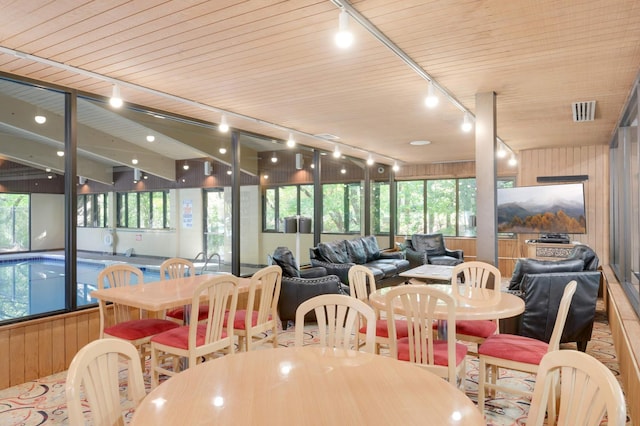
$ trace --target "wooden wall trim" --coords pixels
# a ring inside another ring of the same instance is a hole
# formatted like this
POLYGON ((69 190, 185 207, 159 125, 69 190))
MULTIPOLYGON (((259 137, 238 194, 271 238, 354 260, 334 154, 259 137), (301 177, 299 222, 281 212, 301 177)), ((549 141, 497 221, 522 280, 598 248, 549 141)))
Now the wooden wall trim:
POLYGON ((619 365, 621 380, 629 414, 632 420, 632 424, 640 424, 640 405, 636 403, 640 400, 640 320, 636 314, 621 286, 610 267, 607 266, 603 268, 606 280, 606 292, 605 303, 610 327, 619 365))
POLYGON ((0 326, 0 358, 4 361, 0 366, 0 389, 18 385, 39 378, 67 370, 74 356, 80 348, 99 337, 99 311, 96 307, 80 311, 47 317, 4 326, 0 326))

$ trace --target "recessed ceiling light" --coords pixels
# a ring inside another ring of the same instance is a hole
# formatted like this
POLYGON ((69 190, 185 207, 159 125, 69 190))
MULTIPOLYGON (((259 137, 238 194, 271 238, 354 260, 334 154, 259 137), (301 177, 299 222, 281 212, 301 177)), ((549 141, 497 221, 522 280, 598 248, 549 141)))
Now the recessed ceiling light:
POLYGON ((416 141, 412 141, 409 143, 410 145, 419 146, 427 145, 431 144, 431 141, 425 140, 414 140, 416 141))

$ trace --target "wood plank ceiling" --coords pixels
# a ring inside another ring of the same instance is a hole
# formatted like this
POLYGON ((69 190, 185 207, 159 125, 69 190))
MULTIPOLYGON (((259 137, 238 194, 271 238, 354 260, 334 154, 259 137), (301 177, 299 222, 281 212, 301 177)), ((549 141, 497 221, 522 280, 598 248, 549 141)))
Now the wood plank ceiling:
MULTIPOLYGON (((310 135, 327 133, 339 136, 344 153, 349 154, 348 146, 361 148, 352 155, 363 157, 370 152, 408 164, 474 159, 474 134, 459 131, 463 113, 442 97, 436 110, 424 107, 428 82, 354 21, 350 24, 356 40, 349 50, 338 49, 332 40, 338 24, 338 6, 329 0, 262 1, 204 0, 180 1, 152 0, 139 1, 3 0, 0 17, 0 46, 255 119, 249 120, 230 115, 230 126, 286 140, 288 128, 310 135), (408 145, 412 140, 430 140, 430 146, 408 145)), ((608 144, 640 66, 640 3, 636 0, 588 0, 576 1, 536 0, 511 1, 359 0, 350 4, 474 114, 476 93, 494 91, 497 95, 497 128, 499 137, 515 151, 554 146, 608 144), (577 124, 572 120, 571 102, 596 100, 596 120, 577 124)), ((111 94, 110 82, 5 52, 0 53, 0 71, 60 85, 103 96, 111 94)), ((126 101, 214 123, 220 122, 220 114, 197 106, 124 86, 121 93, 126 101)), ((332 143, 297 134, 298 142, 332 151, 332 143)))

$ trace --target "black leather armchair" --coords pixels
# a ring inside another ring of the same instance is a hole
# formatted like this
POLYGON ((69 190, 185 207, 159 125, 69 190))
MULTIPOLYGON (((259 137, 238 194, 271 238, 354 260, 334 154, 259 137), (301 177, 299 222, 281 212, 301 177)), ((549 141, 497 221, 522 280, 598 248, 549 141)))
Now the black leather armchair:
POLYGON ((411 268, 426 264, 445 265, 454 266, 464 261, 463 250, 450 250, 445 247, 443 234, 437 234, 413 234, 412 238, 405 240, 404 248, 406 258, 409 262, 411 268))
MULTIPOLYGON (((287 247, 278 247, 270 259, 282 268, 283 273, 281 283, 281 290, 277 308, 279 317, 282 323, 283 330, 287 330, 289 321, 295 321, 296 310, 301 303, 313 297, 323 294, 349 294, 349 287, 341 283, 339 276, 329 275, 324 267, 315 267, 298 270, 293 254, 287 247)), ((315 321, 315 315, 312 310, 304 319, 310 321, 315 321)))
POLYGON ((597 270, 599 261, 597 255, 587 245, 577 245, 572 251, 567 259, 548 261, 533 259, 518 259, 508 289, 521 296, 525 302, 525 310, 515 325, 516 329, 510 331, 501 327, 502 332, 510 332, 548 342, 551 336, 561 296, 565 286, 572 280, 576 280, 578 285, 571 303, 567 319, 561 339, 561 343, 576 342, 578 350, 585 351, 591 337, 601 277, 601 272, 597 270))

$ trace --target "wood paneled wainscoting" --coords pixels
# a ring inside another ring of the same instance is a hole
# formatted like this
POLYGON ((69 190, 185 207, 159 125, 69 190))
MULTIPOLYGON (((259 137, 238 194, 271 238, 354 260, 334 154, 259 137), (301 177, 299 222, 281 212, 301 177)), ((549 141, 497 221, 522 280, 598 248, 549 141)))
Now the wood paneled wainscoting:
POLYGON ((66 370, 77 352, 83 346, 99 337, 99 312, 97 307, 80 311, 53 316, 0 327, 0 357, 3 361, 0 367, 0 390, 9 387, 52 374, 66 370))
POLYGON ((604 272, 606 283, 604 297, 606 310, 619 365, 621 379, 627 403, 627 408, 633 424, 640 424, 640 384, 640 321, 620 284, 609 266, 604 266, 604 272))

